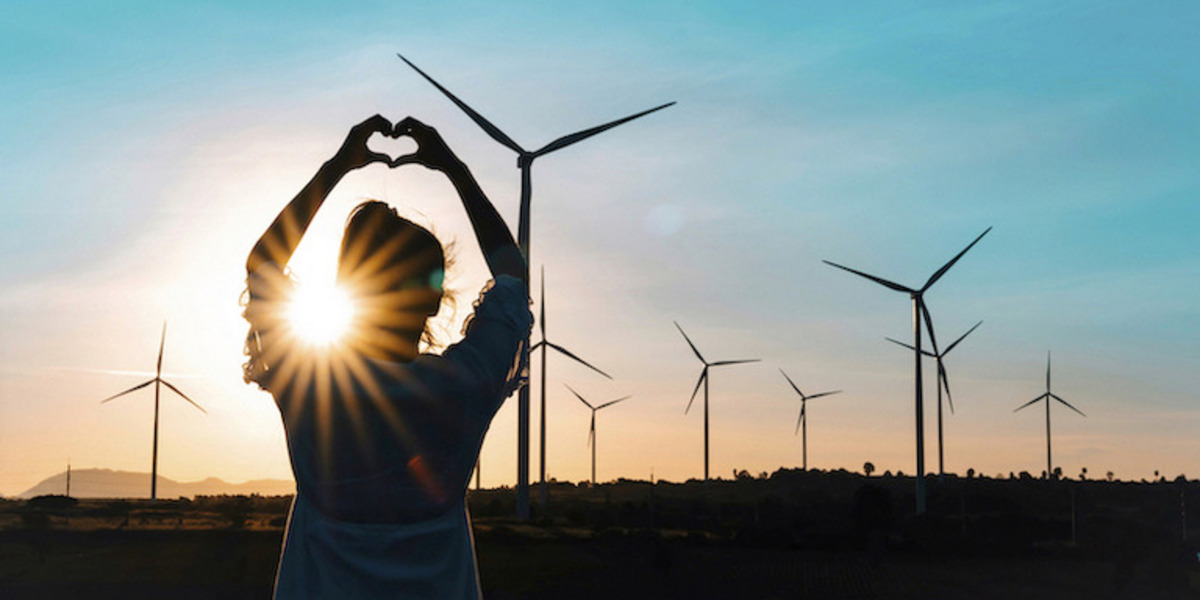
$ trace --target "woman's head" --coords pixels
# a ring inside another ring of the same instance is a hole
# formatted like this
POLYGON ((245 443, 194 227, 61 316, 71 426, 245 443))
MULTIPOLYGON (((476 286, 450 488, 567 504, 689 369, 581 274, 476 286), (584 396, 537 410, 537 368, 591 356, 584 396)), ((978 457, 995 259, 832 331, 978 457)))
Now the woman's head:
POLYGON ((355 300, 357 314, 353 338, 365 353, 390 359, 410 360, 414 357, 428 318, 437 313, 442 298, 445 260, 441 244, 427 229, 399 216, 393 208, 382 202, 368 201, 358 205, 347 219, 338 264, 338 281, 355 300))

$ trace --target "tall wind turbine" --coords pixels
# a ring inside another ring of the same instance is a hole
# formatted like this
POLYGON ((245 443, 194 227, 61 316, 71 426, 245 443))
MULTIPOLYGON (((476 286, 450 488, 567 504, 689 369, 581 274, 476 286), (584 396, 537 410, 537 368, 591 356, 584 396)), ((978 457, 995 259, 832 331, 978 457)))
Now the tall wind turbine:
MULTIPOLYGON (((971 333, 982 324, 981 320, 941 352, 937 353, 922 349, 921 354, 934 359, 937 367, 937 411, 938 433, 938 454, 939 476, 944 475, 943 428, 942 391, 944 387, 951 414, 954 410, 948 380, 943 359, 956 346, 971 333)), ((906 348, 913 350, 913 346, 889 337, 887 340, 906 348)))
POLYGON ((101 403, 106 403, 117 398, 153 384, 155 385, 154 423, 152 463, 151 500, 156 500, 159 427, 160 387, 165 386, 176 393, 203 413, 208 414, 205 410, 172 384, 162 378, 162 369, 165 340, 166 324, 164 321, 155 377, 150 380, 137 385, 131 388, 102 400, 101 403))
POLYGON ((924 453, 923 402, 921 364, 921 321, 924 320, 935 354, 939 354, 931 318, 924 304, 923 295, 936 282, 968 251, 990 231, 992 227, 988 228, 952 259, 932 274, 921 288, 915 289, 825 260, 826 264, 866 278, 890 289, 909 294, 912 301, 913 346, 914 350, 916 435, 916 454, 915 501, 917 514, 924 514, 926 510, 926 500, 924 474, 924 453))
POLYGON ((709 481, 709 396, 708 375, 710 367, 756 362, 761 359, 745 359, 720 361, 709 363, 701 354, 676 321, 675 325, 697 357, 704 365, 696 386, 685 410, 685 415, 689 410, 702 384, 704 388, 704 468, 705 482, 709 481))
MULTIPOLYGON (((532 163, 536 158, 566 147, 625 123, 670 106, 676 102, 668 103, 601 125, 563 136, 534 151, 526 150, 489 121, 401 55, 396 55, 440 91, 497 142, 518 154, 517 165, 521 172, 521 196, 519 218, 518 245, 526 261, 526 281, 528 281, 528 267, 531 255, 530 242, 531 172, 532 163)), ((529 387, 525 386, 520 389, 518 397, 518 467, 516 508, 520 519, 527 519, 529 515, 529 387)))
POLYGON ((1051 479, 1053 472, 1051 453, 1050 400, 1055 400, 1074 411, 1082 416, 1086 417, 1086 415, 1060 397, 1051 392, 1051 360, 1050 353, 1048 350, 1047 357, 1046 388, 1046 392, 1014 410, 1014 413, 1023 409, 1040 401, 1045 401, 1046 407, 1045 411, 1046 417, 1047 451, 1047 463, 1046 478, 1051 479))
POLYGON ((541 349, 540 428, 540 477, 539 482, 540 504, 544 509, 548 500, 548 492, 546 478, 546 362, 547 348, 551 348, 611 380, 611 376, 564 348, 546 339, 545 327, 546 323, 545 312, 545 278, 543 265, 541 271, 542 285, 539 306, 539 328, 542 339, 531 347, 530 351, 541 349))
POLYGON ((589 444, 591 447, 591 480, 592 486, 596 486, 596 430, 595 426, 596 420, 596 412, 599 410, 630 398, 632 396, 627 396, 596 406, 592 405, 570 386, 566 386, 572 393, 592 411, 589 435, 589 444))
POLYGON ((802 466, 803 470, 807 471, 807 453, 806 432, 807 428, 806 407, 806 401, 821 397, 840 393, 841 390, 823 392, 806 396, 782 369, 779 370, 794 390, 801 398, 801 407, 796 428, 797 433, 802 432, 802 451, 803 461, 802 466))

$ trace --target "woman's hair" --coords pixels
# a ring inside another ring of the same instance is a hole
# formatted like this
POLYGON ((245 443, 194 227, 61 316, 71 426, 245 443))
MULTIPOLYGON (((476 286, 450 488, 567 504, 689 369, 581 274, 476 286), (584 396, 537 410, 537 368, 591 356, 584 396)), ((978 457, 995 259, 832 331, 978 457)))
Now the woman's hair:
POLYGON ((365 310, 362 326, 381 329, 397 326, 402 330, 419 320, 421 327, 420 340, 429 346, 436 346, 429 324, 429 317, 437 313, 443 297, 443 285, 447 263, 441 243, 429 230, 399 215, 395 209, 380 201, 370 200, 361 203, 352 210, 346 221, 338 262, 338 281, 360 300, 359 310, 365 310))

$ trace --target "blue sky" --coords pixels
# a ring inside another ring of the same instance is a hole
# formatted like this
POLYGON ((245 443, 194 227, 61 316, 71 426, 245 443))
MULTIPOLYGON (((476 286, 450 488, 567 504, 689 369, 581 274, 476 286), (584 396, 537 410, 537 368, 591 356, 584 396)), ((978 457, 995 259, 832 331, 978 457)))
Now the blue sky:
MULTIPOLYGON (((141 380, 101 371, 151 368, 161 321, 169 320, 166 367, 210 416, 167 398, 160 472, 178 479, 287 477, 282 431, 270 399, 239 382, 241 263, 259 232, 339 144, 349 126, 376 112, 396 120, 410 113, 436 126, 466 161, 502 212, 515 222, 519 181, 514 159, 394 56, 400 51, 527 147, 670 100, 679 105, 541 159, 534 166, 533 265, 547 267, 550 336, 615 375, 611 383, 551 358, 549 473, 575 481, 588 475, 587 412, 561 386, 567 382, 590 398, 635 397, 599 417, 599 476, 685 478, 701 475, 701 421, 682 412, 700 369, 670 321, 678 320, 710 359, 760 357, 764 363, 713 372, 713 473, 797 466, 800 444, 792 435, 797 401, 778 371, 782 366, 802 388, 847 390, 810 406, 809 457, 812 466, 912 471, 912 357, 882 341, 910 329, 905 297, 821 264, 823 258, 915 286, 989 225, 996 227, 927 296, 941 339, 952 339, 981 318, 986 323, 947 359, 959 411, 947 421, 947 468, 998 473, 1044 468, 1041 413, 1010 411, 1041 392, 1046 350, 1054 350, 1055 390, 1090 416, 1055 413, 1055 461, 1067 470, 1146 478, 1154 471, 1200 473, 1195 454, 1200 271, 1193 231, 1200 220, 1198 14, 1189 3, 1043 2, 818 4, 632 3, 582 6, 536 3, 360 4, 352 12, 318 4, 46 3, 0 7, 0 447, 0 494, 19 493, 66 464, 145 471, 149 463, 150 399, 139 395, 101 406, 98 400, 141 380)), ((359 198, 380 197, 425 220, 459 248, 460 319, 486 276, 448 185, 429 173, 371 167, 343 181, 297 259, 300 276, 325 276, 344 214, 359 198)), ((503 408, 484 447, 485 483, 511 483, 515 409, 503 408)))

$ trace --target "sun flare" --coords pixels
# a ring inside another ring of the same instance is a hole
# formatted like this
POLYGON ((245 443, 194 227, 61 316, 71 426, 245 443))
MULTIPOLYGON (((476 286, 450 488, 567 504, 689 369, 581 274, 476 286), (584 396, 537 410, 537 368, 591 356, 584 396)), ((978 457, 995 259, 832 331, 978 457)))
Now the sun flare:
POLYGON ((325 285, 306 284, 297 287, 287 311, 288 320, 292 330, 298 338, 310 344, 321 346, 334 344, 342 339, 348 332, 354 316, 354 306, 348 294, 341 288, 333 284, 325 285))

